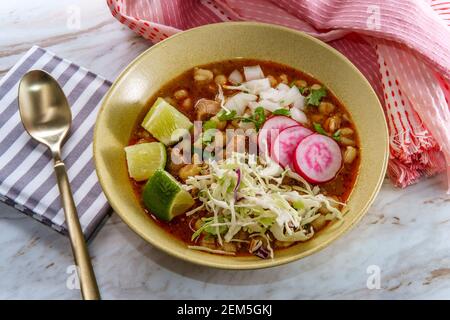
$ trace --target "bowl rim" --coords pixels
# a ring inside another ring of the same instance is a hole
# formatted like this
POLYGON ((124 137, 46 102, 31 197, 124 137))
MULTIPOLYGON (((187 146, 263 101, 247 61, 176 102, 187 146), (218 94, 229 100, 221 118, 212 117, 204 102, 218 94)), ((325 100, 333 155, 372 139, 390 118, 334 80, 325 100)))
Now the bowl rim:
POLYGON ((284 32, 292 33, 310 40, 330 51, 345 62, 348 66, 359 74, 363 81, 368 84, 368 88, 376 98, 378 108, 384 114, 382 106, 377 95, 367 79, 357 67, 345 56, 337 50, 326 43, 304 32, 278 25, 258 22, 251 22, 242 21, 238 22, 223 22, 205 25, 193 28, 180 32, 153 45, 144 51, 135 58, 124 68, 113 82, 104 97, 96 118, 93 137, 93 153, 95 170, 102 189, 107 199, 109 204, 130 229, 151 245, 168 254, 176 258, 198 265, 220 269, 237 270, 250 270, 268 268, 283 265, 306 257, 312 254, 320 251, 351 230, 360 221, 374 201, 381 188, 387 169, 389 155, 388 130, 386 119, 383 115, 383 128, 381 128, 386 137, 383 150, 384 154, 382 168, 377 181, 373 190, 370 194, 369 199, 360 211, 360 212, 346 228, 340 227, 329 239, 306 251, 280 258, 276 260, 270 259, 250 261, 243 264, 230 262, 226 264, 218 262, 205 260, 205 261, 174 251, 168 249, 163 245, 152 239, 135 227, 126 215, 117 210, 119 206, 116 202, 115 198, 110 195, 97 164, 100 156, 97 148, 99 120, 104 110, 109 99, 116 87, 118 82, 127 75, 129 70, 145 56, 151 50, 165 44, 168 41, 175 41, 177 37, 183 36, 187 33, 194 33, 201 29, 212 29, 229 25, 262 27, 278 29, 284 32))

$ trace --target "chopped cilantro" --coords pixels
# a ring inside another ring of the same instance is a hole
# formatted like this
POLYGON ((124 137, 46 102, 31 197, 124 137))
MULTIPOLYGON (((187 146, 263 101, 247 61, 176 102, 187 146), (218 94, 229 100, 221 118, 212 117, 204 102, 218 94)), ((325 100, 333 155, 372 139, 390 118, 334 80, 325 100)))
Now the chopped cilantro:
POLYGON ((302 95, 304 94, 306 87, 297 87, 302 95))
POLYGON ((232 120, 234 119, 236 115, 236 111, 235 110, 231 110, 230 112, 223 111, 218 114, 218 119, 221 121, 225 121, 232 120))
POLYGON ((279 109, 278 109, 274 111, 273 112, 274 115, 279 115, 290 116, 290 110, 282 108, 281 108, 279 109))
POLYGON ((314 121, 313 125, 316 132, 323 135, 327 135, 326 131, 325 131, 321 125, 322 124, 316 123, 314 121))
POLYGON ((217 128, 217 124, 216 122, 212 120, 209 120, 203 123, 203 130, 207 131, 207 130, 211 129, 215 129, 217 128))
POLYGON ((266 117, 264 112, 264 108, 260 106, 255 109, 254 114, 250 115, 251 116, 242 117, 236 116, 236 112, 237 111, 233 110, 228 113, 224 111, 218 114, 217 118, 221 121, 225 121, 237 119, 242 121, 243 122, 251 122, 255 124, 256 130, 260 130, 259 129, 265 121, 266 117))
POLYGON ((326 96, 326 89, 323 87, 319 88, 321 89, 312 89, 308 95, 305 99, 306 104, 309 105, 317 106, 319 105, 322 98, 326 96))
POLYGON ((332 136, 333 139, 337 141, 340 141, 341 135, 341 130, 337 130, 332 136))
POLYGON ((257 107, 255 110, 254 114, 253 116, 256 129, 257 131, 262 126, 266 119, 265 113, 263 107, 257 107))
POLYGON ((255 127, 258 132, 259 129, 265 121, 266 119, 264 108, 260 106, 255 109, 254 114, 246 117, 239 117, 239 119, 243 122, 247 122, 245 123, 251 122, 255 124, 255 127))

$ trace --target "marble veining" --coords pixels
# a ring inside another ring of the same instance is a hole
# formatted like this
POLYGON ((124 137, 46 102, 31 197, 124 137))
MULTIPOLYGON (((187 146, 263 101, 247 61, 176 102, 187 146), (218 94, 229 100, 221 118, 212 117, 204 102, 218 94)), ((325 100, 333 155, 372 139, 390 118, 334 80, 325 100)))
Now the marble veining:
MULTIPOLYGON (((437 176, 403 190, 396 189, 386 180, 375 202, 367 214, 356 227, 330 246, 314 255, 293 263, 275 268, 255 271, 228 271, 204 268, 177 260, 148 245, 129 229, 115 213, 108 218, 89 244, 102 295, 105 299, 201 299, 257 298, 266 299, 411 299, 450 298, 450 196, 445 194, 445 184, 442 176, 437 176), (380 270, 380 289, 368 289, 367 282, 373 267, 380 270)), ((34 44, 42 46, 93 71, 113 80, 124 66, 150 46, 150 42, 140 38, 112 18, 103 1, 73 0, 27 0, 19 2, 4 2, 0 8, 0 76, 4 75, 22 55, 34 44), (73 12, 80 12, 80 29, 74 29, 67 26, 73 12)), ((79 290, 70 290, 70 268, 72 261, 68 240, 54 231, 0 203, 0 299, 79 299, 79 290)))

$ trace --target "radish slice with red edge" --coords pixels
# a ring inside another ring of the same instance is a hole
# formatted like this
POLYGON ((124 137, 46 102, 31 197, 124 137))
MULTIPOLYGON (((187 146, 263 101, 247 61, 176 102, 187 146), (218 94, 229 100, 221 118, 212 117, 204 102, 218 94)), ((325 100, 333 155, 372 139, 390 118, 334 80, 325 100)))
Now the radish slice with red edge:
POLYGON ((258 144, 259 152, 263 154, 267 154, 271 149, 271 147, 275 139, 282 130, 288 127, 299 125, 299 123, 292 119, 286 116, 273 116, 266 120, 261 128, 258 133, 258 144))
POLYGON ((342 164, 342 155, 339 145, 332 138, 318 134, 313 134, 301 140, 295 151, 293 162, 295 171, 309 182, 314 183, 324 183, 333 179, 341 168, 342 164))
POLYGON ((283 167, 292 167, 292 163, 295 151, 299 143, 305 138, 313 133, 312 131, 300 125, 295 125, 297 126, 289 127, 281 131, 274 141, 271 150, 271 158, 283 167))

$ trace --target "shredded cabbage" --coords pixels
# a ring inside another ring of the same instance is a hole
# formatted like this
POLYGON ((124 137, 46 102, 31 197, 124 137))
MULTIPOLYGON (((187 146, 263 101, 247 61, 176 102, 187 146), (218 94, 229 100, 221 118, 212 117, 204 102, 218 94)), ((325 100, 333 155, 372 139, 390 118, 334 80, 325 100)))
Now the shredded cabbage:
POLYGON ((204 246, 193 246, 191 245, 187 248, 195 250, 208 252, 217 254, 230 255, 235 255, 235 253, 231 252, 229 252, 221 250, 212 249, 204 246))
MULTIPOLYGON (((234 238, 240 230, 266 238, 271 258, 274 252, 270 246, 270 233, 278 241, 306 241, 314 235, 314 230, 309 224, 322 215, 327 220, 342 219, 342 213, 336 206, 342 204, 331 198, 319 193, 320 189, 317 186, 313 188, 300 176, 288 169, 283 169, 276 163, 269 158, 264 159, 255 155, 239 153, 234 153, 231 157, 222 161, 208 160, 206 175, 188 177, 186 183, 187 189, 198 189, 198 199, 202 204, 202 208, 210 213, 211 217, 204 218, 202 227, 194 233, 193 240, 204 231, 217 238, 219 244, 239 240, 234 238), (282 183, 286 176, 298 181, 298 185, 288 185, 282 183), (319 213, 320 208, 326 208, 326 214, 319 213)), ((186 214, 192 214, 195 210, 186 214)))

